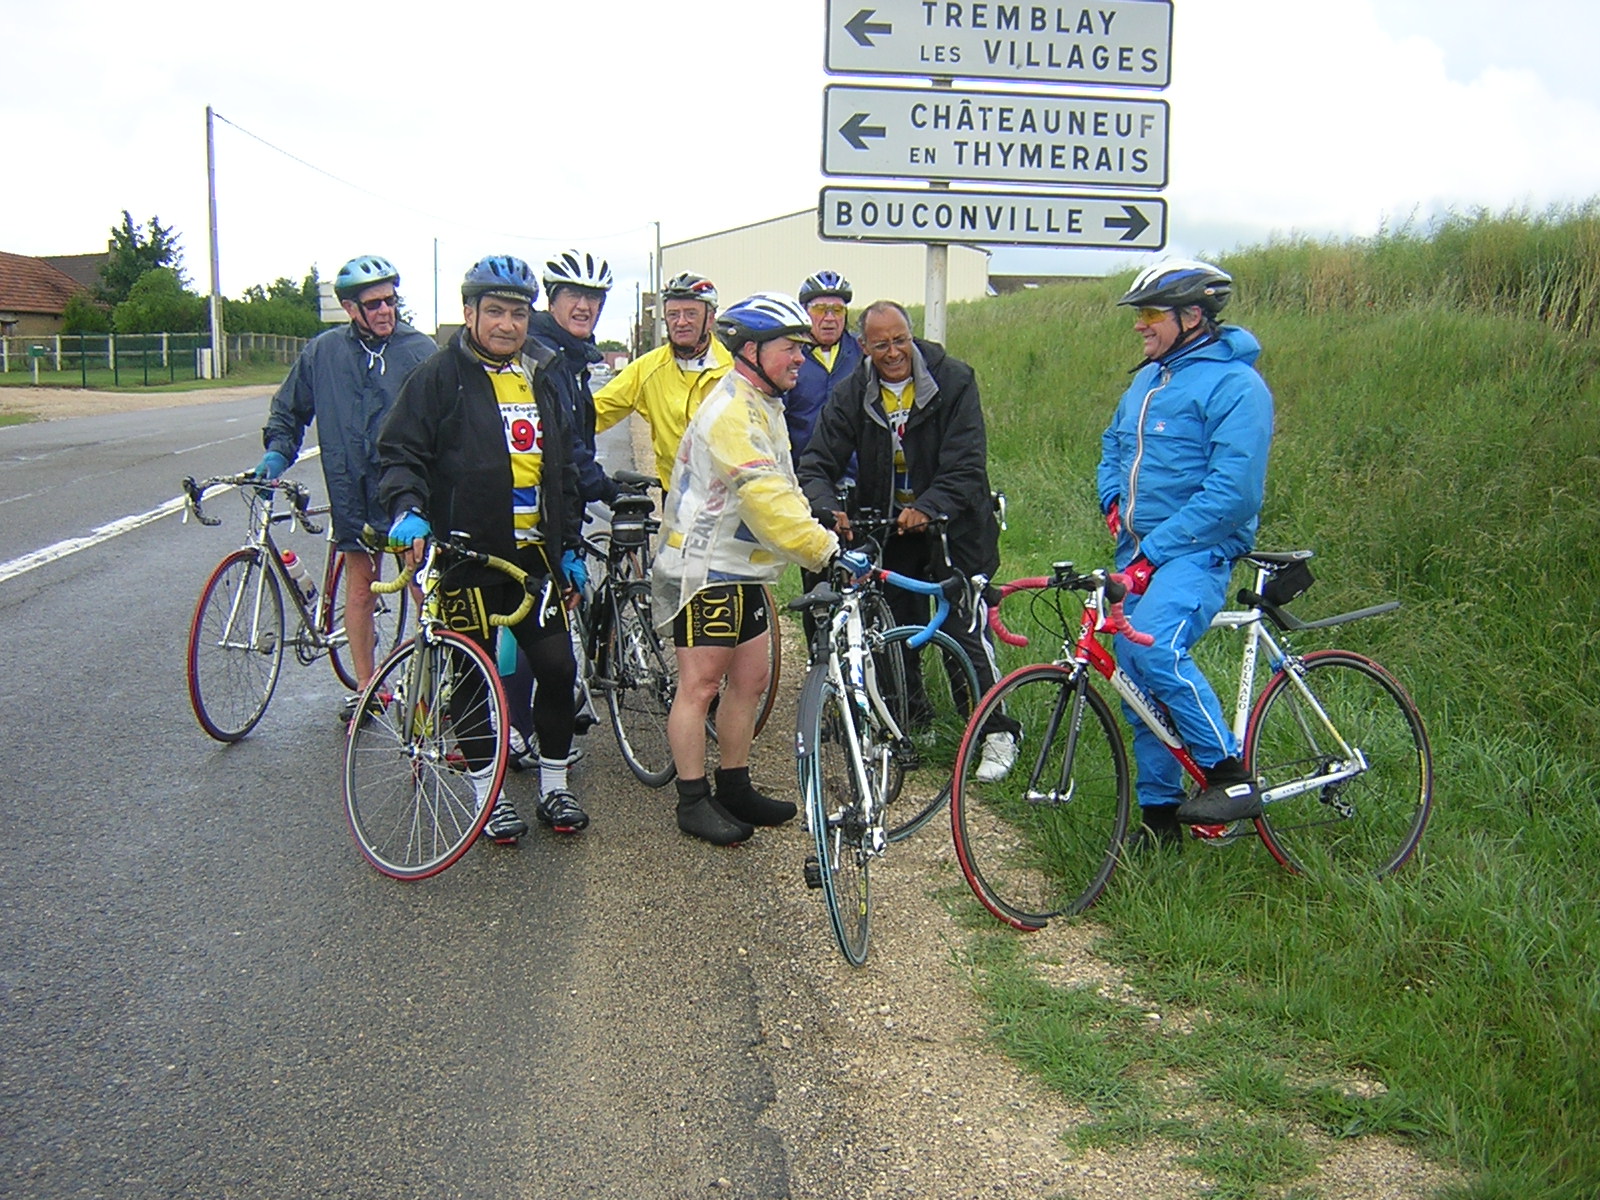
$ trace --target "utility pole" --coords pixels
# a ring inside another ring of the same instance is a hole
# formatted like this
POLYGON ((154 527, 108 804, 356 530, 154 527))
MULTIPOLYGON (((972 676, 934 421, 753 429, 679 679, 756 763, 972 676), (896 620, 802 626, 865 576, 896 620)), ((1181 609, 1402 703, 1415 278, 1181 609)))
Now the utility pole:
POLYGON ((664 308, 661 297, 663 278, 661 255, 661 227, 659 220, 653 222, 655 230, 655 248, 652 284, 654 295, 654 345, 659 346, 665 343, 666 335, 664 308))
POLYGON ((223 335, 221 307, 217 209, 215 185, 215 161, 213 108, 206 105, 206 120, 207 170, 209 207, 210 291, 210 332, 212 348, 212 364, 214 377, 222 378, 226 371, 226 353, 223 335))

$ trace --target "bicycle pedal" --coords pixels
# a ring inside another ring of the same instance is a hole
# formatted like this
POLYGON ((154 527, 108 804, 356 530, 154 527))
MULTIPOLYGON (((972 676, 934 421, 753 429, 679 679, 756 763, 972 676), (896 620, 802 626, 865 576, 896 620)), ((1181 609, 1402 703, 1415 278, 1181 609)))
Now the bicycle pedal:
POLYGON ((813 890, 822 888, 822 881, 820 864, 816 856, 807 856, 803 865, 803 873, 806 887, 813 890))

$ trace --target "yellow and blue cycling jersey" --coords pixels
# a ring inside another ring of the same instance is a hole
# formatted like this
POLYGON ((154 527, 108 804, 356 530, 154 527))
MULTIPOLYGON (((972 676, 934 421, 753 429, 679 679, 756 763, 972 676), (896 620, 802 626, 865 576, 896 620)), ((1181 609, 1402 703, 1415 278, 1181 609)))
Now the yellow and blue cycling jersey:
POLYGON ((502 365, 484 359, 484 367, 490 378, 499 407, 511 462, 513 523, 516 540, 520 543, 542 541, 540 491, 542 478, 544 435, 540 416, 529 378, 520 363, 513 361, 502 365))

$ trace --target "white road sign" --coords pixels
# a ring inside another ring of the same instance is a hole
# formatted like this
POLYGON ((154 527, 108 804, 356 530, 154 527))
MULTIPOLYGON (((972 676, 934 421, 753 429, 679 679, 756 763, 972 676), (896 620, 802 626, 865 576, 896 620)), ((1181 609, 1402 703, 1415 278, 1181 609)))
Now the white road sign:
POLYGON ((819 233, 824 239, 930 243, 1002 244, 1155 250, 1165 247, 1167 218, 1165 201, 1151 196, 1121 197, 992 191, 964 191, 823 187, 819 203, 819 233))
POLYGON ((827 175, 1081 186, 1160 188, 1167 184, 1168 105, 1166 101, 1052 94, 1046 95, 929 88, 832 86, 825 87, 823 173, 827 175))
POLYGON ((832 74, 903 75, 1156 88, 1169 84, 1172 37, 1172 0, 1104 0, 1091 6, 1063 3, 954 2, 950 0, 828 0, 825 69, 832 74))

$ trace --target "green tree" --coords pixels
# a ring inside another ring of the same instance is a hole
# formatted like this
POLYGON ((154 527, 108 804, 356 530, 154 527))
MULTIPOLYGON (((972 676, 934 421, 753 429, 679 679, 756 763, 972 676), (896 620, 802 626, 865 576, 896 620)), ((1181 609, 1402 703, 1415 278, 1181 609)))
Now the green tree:
POLYGON ((612 339, 608 339, 598 342, 597 348, 603 351, 624 352, 628 349, 622 342, 612 339))
POLYGON ((148 271, 132 285, 127 299, 115 306, 112 317, 116 333, 199 332, 207 328, 208 314, 205 299, 185 289, 177 272, 169 267, 159 267, 148 271))
POLYGON ((112 327, 111 315, 104 306, 94 301, 88 293, 79 291, 73 294, 64 306, 62 332, 68 334, 102 334, 110 331, 112 327))
POLYGON ((156 268, 170 268, 181 288, 186 282, 182 269, 182 252, 177 235, 170 226, 162 226, 154 215, 143 227, 135 225, 128 210, 123 210, 121 225, 112 227, 108 245, 109 259, 101 269, 101 283, 97 298, 114 307, 128 299, 135 284, 148 272, 156 268))

